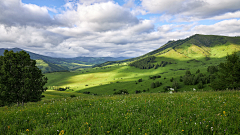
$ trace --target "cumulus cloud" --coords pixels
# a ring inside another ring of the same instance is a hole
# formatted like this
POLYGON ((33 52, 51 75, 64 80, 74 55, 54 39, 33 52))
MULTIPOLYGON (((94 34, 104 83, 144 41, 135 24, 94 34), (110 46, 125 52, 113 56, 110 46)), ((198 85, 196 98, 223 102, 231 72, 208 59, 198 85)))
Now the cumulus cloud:
POLYGON ((229 12, 221 15, 215 16, 211 18, 208 19, 222 20, 225 19, 239 18, 240 18, 240 11, 235 11, 237 12, 229 12))
POLYGON ((230 20, 224 20, 215 24, 211 25, 199 25, 194 28, 194 31, 201 34, 209 34, 218 35, 235 36, 239 36, 240 34, 240 20, 238 19, 232 19, 230 20))
POLYGON ((96 3, 100 3, 105 2, 112 1, 114 0, 79 0, 79 2, 80 4, 89 5, 96 3))
POLYGON ((89 28, 95 31, 104 31, 117 29, 131 25, 137 24, 139 22, 138 20, 129 10, 122 7, 112 2, 108 2, 104 3, 96 3, 92 5, 88 5, 76 4, 78 5, 76 9, 77 10, 68 10, 56 16, 57 20, 64 23, 69 26, 77 26, 83 28, 89 28))
POLYGON ((171 15, 175 15, 180 14, 184 16, 192 17, 200 19, 209 18, 225 14, 229 12, 232 13, 239 11, 240 11, 239 4, 240 6, 240 1, 238 0, 189 0, 142 0, 142 7, 143 7, 150 13, 162 13, 171 15))
POLYGON ((122 6, 112 0, 68 0, 61 10, 52 9, 48 7, 42 7, 35 5, 22 3, 21 0, 9 0, 5 1, 0 1, 0 47, 17 47, 40 54, 56 57, 75 57, 82 56, 101 57, 105 56, 118 57, 135 57, 141 55, 158 48, 170 40, 176 40, 188 37, 196 33, 203 34, 238 36, 240 35, 239 11, 237 6, 238 2, 231 0, 224 0, 220 2, 216 0, 153 0, 142 0, 142 6, 135 5, 133 0, 125 0, 126 4, 122 6), (180 21, 198 20, 205 18, 217 20, 219 22, 211 25, 200 25, 196 22, 186 23, 172 23, 173 19, 180 21), (170 24, 155 25, 157 19, 139 19, 136 15, 143 15, 149 13, 162 13, 157 18, 170 24), (52 18, 47 11, 55 12, 57 14, 52 18), (230 19, 228 20, 221 20, 223 19, 230 19))
MULTIPOLYGON (((20 1, 22 0, 1 0, 0 3, 0 23, 9 26, 34 26, 38 27, 56 25, 58 24, 52 19, 48 13, 48 9, 51 9, 49 8, 45 7, 41 7, 33 4, 25 4, 20 1)), ((54 11, 53 10, 53 9, 50 10, 54 11)))

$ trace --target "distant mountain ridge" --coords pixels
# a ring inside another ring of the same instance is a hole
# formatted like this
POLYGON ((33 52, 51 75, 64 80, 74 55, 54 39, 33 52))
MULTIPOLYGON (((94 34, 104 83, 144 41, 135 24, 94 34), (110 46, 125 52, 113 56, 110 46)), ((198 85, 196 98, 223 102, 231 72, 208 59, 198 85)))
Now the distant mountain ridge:
MULTIPOLYGON (((40 69, 41 69, 43 73, 50 72, 62 71, 73 70, 79 68, 83 68, 90 67, 93 65, 103 63, 107 61, 116 61, 118 60, 129 59, 126 57, 127 58, 123 57, 116 58, 110 57, 84 57, 66 58, 55 58, 38 54, 28 51, 25 52, 29 53, 31 59, 37 60, 37 64, 40 69)), ((3 56, 5 50, 13 50, 14 52, 25 51, 25 50, 18 48, 10 48, 12 49, 6 48, 0 48, 0 56, 3 56)))
POLYGON ((152 56, 159 57, 165 57, 175 59, 182 59, 180 60, 189 59, 196 59, 206 57, 212 57, 217 58, 224 57, 228 54, 230 54, 234 51, 240 52, 240 37, 230 37, 226 36, 210 35, 204 35, 196 34, 194 35, 189 37, 185 39, 181 39, 176 41, 170 41, 168 42, 164 45, 159 48, 141 56, 134 58, 117 61, 107 62, 97 65, 98 66, 104 66, 113 64, 126 63, 132 62, 144 58, 152 56))

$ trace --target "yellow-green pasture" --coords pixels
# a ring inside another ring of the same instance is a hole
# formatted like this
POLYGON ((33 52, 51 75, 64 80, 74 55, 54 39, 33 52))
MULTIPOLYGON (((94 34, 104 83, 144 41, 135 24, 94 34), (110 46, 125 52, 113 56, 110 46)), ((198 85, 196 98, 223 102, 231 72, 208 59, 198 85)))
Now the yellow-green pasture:
POLYGON ((23 107, 12 106, 10 107, 5 106, 0 108, 0 128, 1 134, 6 135, 38 134, 40 135, 47 134, 45 135, 65 134, 70 135, 75 134, 79 135, 86 134, 98 135, 96 134, 143 135, 154 135, 167 134, 171 135, 192 134, 201 134, 205 135, 210 134, 231 135, 236 134, 240 134, 240 91, 219 91, 217 92, 182 92, 170 94, 168 93, 150 93, 109 96, 100 96, 84 97, 80 96, 73 98, 65 98, 49 100, 46 102, 28 103, 23 107))

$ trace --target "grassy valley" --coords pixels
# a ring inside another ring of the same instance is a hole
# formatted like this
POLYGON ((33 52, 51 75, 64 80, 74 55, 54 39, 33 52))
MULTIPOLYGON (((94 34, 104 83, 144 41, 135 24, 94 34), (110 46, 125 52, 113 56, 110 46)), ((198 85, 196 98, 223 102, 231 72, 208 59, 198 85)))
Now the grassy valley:
POLYGON ((15 105, 9 107, 5 106, 0 108, 0 131, 4 134, 78 134, 142 134, 146 135, 153 134, 240 134, 240 96, 239 89, 235 90, 213 91, 210 85, 214 74, 210 71, 209 66, 218 67, 219 64, 226 61, 226 56, 236 52, 240 56, 240 37, 233 37, 206 35, 199 35, 197 34, 185 39, 176 41, 171 41, 159 48, 140 57, 128 59, 95 64, 90 67, 85 63, 72 62, 72 64, 67 63, 63 66, 59 66, 43 60, 38 60, 38 66, 42 66, 45 71, 52 70, 43 67, 53 66, 63 69, 66 67, 73 70, 69 72, 53 72, 44 74, 48 79, 46 86, 48 89, 43 95, 42 101, 38 102, 30 102, 21 108, 15 105), (197 76, 200 81, 194 84, 187 85, 183 80, 188 74, 192 82, 197 76), (168 88, 173 88, 177 82, 178 88, 173 92, 168 88), (115 93, 127 91, 130 94, 117 94, 115 93), (202 87, 199 87, 201 81, 202 87))
POLYGON ((104 95, 112 94, 116 91, 126 89, 130 93, 135 93, 136 91, 140 91, 150 93, 165 92, 164 88, 168 86, 172 87, 173 81, 171 81, 172 77, 179 85, 178 91, 190 91, 194 88, 204 92, 212 89, 208 84, 203 84, 203 88, 198 89, 198 85, 184 85, 184 83, 180 81, 180 76, 184 76, 186 71, 189 70, 193 74, 197 76, 196 70, 198 70, 207 77, 211 74, 206 70, 210 66, 216 66, 220 63, 226 61, 227 54, 231 54, 235 51, 240 51, 239 37, 227 37, 219 36, 199 35, 195 35, 184 40, 168 42, 167 44, 160 48, 147 54, 134 59, 130 59, 121 61, 111 62, 104 63, 103 65, 98 65, 99 67, 85 69, 69 73, 54 73, 44 74, 49 78, 49 82, 46 86, 50 88, 54 87, 71 87, 71 91, 83 93, 84 92, 89 92, 93 94, 106 94, 104 95), (160 65, 164 62, 167 62, 168 64, 156 68, 142 69, 132 66, 128 66, 132 63, 141 63, 143 59, 151 57, 156 58, 148 64, 160 65), (159 82, 163 84, 156 88, 151 88, 152 82, 159 82), (160 74, 161 78, 151 79, 148 77, 160 74), (142 78, 142 83, 137 81, 142 78), (214 40, 221 40, 218 42, 214 40))

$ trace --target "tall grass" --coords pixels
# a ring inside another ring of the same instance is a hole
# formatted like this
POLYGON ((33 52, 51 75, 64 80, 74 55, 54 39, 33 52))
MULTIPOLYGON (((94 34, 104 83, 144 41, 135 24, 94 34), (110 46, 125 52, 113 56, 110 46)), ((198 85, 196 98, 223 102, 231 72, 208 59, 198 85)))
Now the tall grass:
POLYGON ((16 134, 82 134, 165 134, 240 134, 240 95, 239 91, 225 91, 223 92, 193 92, 166 94, 143 94, 127 95, 111 96, 80 97, 63 99, 59 99, 46 103, 30 103, 23 107, 4 107, 0 108, 0 133, 9 135, 16 134))

